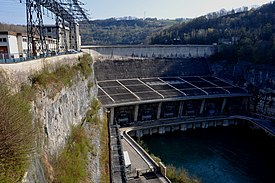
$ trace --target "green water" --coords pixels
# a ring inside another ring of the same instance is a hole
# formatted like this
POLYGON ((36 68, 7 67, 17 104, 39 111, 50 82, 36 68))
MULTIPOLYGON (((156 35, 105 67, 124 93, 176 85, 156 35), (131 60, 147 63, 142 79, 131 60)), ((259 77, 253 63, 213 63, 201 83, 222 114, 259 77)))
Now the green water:
POLYGON ((275 140, 258 130, 252 130, 245 126, 231 126, 229 127, 222 127, 203 129, 188 130, 184 132, 178 132, 168 133, 161 135, 144 136, 142 139, 150 152, 160 157, 165 164, 171 164, 177 167, 186 169, 190 175, 198 177, 205 183, 244 183, 253 182, 258 183, 262 182, 271 183, 275 182, 275 140))

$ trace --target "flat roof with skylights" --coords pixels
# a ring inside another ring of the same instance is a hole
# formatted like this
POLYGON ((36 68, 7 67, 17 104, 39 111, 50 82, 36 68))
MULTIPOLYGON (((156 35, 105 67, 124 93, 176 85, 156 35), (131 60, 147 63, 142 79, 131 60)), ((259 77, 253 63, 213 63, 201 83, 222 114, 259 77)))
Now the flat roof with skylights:
POLYGON ((98 97, 101 102, 103 106, 108 107, 131 105, 145 103, 149 103, 167 101, 187 100, 194 99, 210 98, 227 97, 233 97, 250 96, 247 91, 239 87, 235 86, 220 79, 215 77, 209 76, 186 76, 182 77, 165 77, 145 78, 123 79, 114 80, 98 81, 98 97))

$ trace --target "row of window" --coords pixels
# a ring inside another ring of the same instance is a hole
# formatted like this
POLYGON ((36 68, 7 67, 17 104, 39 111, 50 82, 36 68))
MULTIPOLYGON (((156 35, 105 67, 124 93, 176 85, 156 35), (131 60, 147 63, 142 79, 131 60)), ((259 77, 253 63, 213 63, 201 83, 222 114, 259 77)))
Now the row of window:
POLYGON ((7 38, 0 38, 0 42, 7 42, 7 38))

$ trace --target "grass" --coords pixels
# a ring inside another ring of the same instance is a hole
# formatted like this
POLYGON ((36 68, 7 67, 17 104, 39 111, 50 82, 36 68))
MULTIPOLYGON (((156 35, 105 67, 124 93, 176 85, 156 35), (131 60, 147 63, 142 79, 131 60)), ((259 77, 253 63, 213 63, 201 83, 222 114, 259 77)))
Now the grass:
POLYGON ((95 98, 93 98, 91 102, 90 109, 87 111, 86 116, 86 120, 88 123, 92 123, 97 124, 99 123, 98 112, 99 108, 100 110, 100 105, 99 101, 95 98))
MULTIPOLYGON (((99 130, 100 130, 100 154, 99 152, 100 158, 99 156, 101 177, 100 183, 106 183, 110 182, 109 162, 109 138, 108 123, 106 114, 105 114, 103 119, 99 119, 98 112, 101 106, 100 102, 96 99, 94 98, 91 102, 91 107, 89 111, 87 112, 86 117, 86 121, 91 125, 92 125, 99 130)), ((92 155, 96 155, 95 149, 92 148, 91 151, 92 155)))
POLYGON ((91 56, 87 54, 86 54, 81 58, 79 59, 79 63, 77 67, 78 67, 81 72, 85 77, 85 78, 89 78, 87 77, 92 74, 92 67, 91 69, 92 60, 91 56))
POLYGON ((109 137, 108 126, 107 117, 105 116, 102 122, 101 134, 100 143, 100 157, 101 181, 99 182, 103 183, 107 183, 110 182, 109 162, 109 145, 108 147, 109 141, 109 137))
MULTIPOLYGON (((52 94, 51 94, 50 98, 53 98, 56 94, 56 93, 60 92, 62 88, 66 86, 70 86, 73 84, 73 80, 77 74, 78 73, 80 72, 85 78, 87 78, 92 74, 92 70, 91 66, 92 62, 92 58, 87 54, 80 58, 78 64, 74 66, 70 66, 66 65, 60 66, 53 72, 50 72, 48 68, 46 68, 41 72, 31 77, 32 86, 31 86, 34 90, 39 86, 43 88, 47 88, 51 89, 52 94)), ((25 87, 21 89, 27 89, 25 87)), ((91 87, 91 84, 88 86, 91 87)), ((25 90, 21 91, 25 92, 25 90)))
POLYGON ((99 154, 99 163, 101 175, 100 180, 101 183, 106 183, 110 182, 109 163, 109 140, 108 124, 106 114, 102 120, 98 116, 98 112, 101 106, 98 100, 93 99, 91 103, 91 109, 87 113, 86 119, 91 128, 95 128, 100 130, 100 148, 98 149, 97 148, 89 145, 89 137, 86 136, 84 130, 80 127, 74 127, 70 138, 65 148, 61 153, 56 162, 54 166, 54 170, 56 173, 56 182, 65 183, 77 183, 88 182, 87 178, 88 176, 87 168, 86 166, 88 162, 88 151, 94 156, 98 156, 96 155, 99 154), (100 153, 96 153, 99 149, 100 153))
POLYGON ((70 137, 67 145, 65 148, 58 157, 54 167, 56 178, 55 182, 64 183, 82 183, 87 182, 87 177, 88 173, 87 172, 86 165, 88 161, 89 141, 84 131, 84 129, 79 126, 72 128, 71 136, 70 137))

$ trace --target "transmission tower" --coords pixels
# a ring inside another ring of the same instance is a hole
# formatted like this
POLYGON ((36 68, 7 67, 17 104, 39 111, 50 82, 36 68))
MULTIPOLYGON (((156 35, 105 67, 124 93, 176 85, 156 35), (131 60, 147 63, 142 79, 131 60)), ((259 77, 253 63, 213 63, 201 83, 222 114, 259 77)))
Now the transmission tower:
POLYGON ((45 38, 43 33, 44 29, 43 27, 42 8, 40 1, 30 0, 26 0, 27 23, 27 27, 28 45, 28 56, 32 55, 36 55, 39 51, 43 54, 45 51, 44 42, 45 44, 45 38))
POLYGON ((38 53, 42 54, 46 53, 46 46, 44 29, 43 24, 42 8, 44 8, 51 12, 55 15, 56 19, 55 27, 56 27, 56 42, 57 51, 59 51, 61 38, 59 37, 62 31, 64 44, 66 50, 71 49, 78 49, 79 42, 78 41, 79 30, 78 29, 78 21, 87 21, 89 24, 89 20, 85 11, 80 5, 85 5, 77 0, 26 0, 27 25, 28 47, 28 55, 37 55, 38 53))

